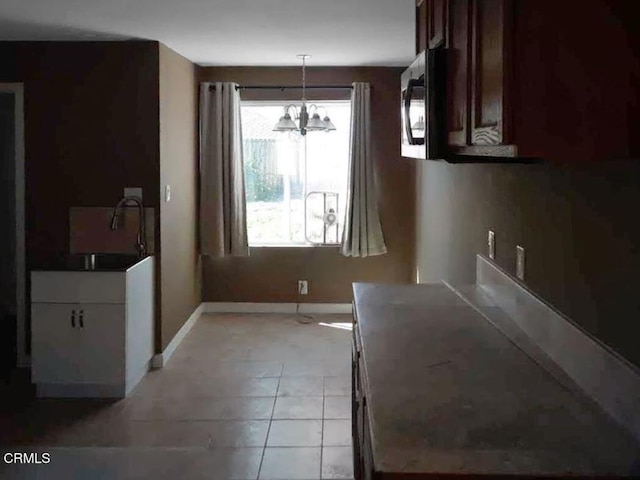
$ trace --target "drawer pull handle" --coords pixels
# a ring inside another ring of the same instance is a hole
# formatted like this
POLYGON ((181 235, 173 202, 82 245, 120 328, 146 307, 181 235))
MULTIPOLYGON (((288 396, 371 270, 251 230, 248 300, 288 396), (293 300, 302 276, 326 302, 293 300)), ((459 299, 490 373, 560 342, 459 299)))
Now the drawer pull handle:
POLYGON ((74 328, 76 327, 75 322, 75 310, 72 310, 71 317, 71 322, 72 328, 74 328))
POLYGON ((80 310, 79 315, 79 324, 81 328, 84 328, 83 318, 84 314, 84 311, 82 310, 80 310))

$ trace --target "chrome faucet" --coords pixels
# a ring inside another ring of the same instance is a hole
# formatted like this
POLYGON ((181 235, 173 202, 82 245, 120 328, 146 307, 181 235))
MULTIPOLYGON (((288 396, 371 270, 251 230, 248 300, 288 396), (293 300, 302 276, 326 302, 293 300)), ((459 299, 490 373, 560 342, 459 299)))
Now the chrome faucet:
POLYGON ((131 201, 137 204, 139 213, 139 229, 138 231, 136 248, 140 257, 146 256, 145 227, 145 215, 142 200, 136 196, 125 196, 115 205, 110 224, 110 229, 114 230, 118 229, 120 210, 122 206, 131 201))

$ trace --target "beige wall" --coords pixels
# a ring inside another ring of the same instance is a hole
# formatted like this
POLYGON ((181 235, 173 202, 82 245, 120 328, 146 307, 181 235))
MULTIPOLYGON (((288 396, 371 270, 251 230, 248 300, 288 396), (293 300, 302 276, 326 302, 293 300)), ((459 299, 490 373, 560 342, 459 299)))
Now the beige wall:
POLYGON ((421 192, 418 196, 417 217, 417 262, 421 282, 434 282, 443 279, 458 283, 475 282, 475 254, 487 252, 487 230, 492 229, 496 235, 496 264, 515 277, 515 247, 521 244, 526 250, 526 286, 583 327, 635 363, 640 365, 637 322, 640 317, 640 248, 640 225, 636 208, 640 203, 640 161, 612 161, 571 167, 551 164, 524 165, 466 164, 453 165, 440 162, 423 162, 418 177, 421 192))
MULTIPOLYGON (((335 247, 297 248, 252 248, 250 258, 203 259, 203 301, 294 302, 297 298, 297 279, 309 280, 309 295, 299 299, 306 302, 349 302, 351 298, 351 283, 355 281, 396 282, 411 282, 414 269, 414 162, 401 158, 399 147, 399 94, 401 69, 393 68, 308 68, 307 73, 308 84, 337 85, 349 85, 354 81, 368 81, 372 86, 372 159, 375 165, 379 185, 378 200, 382 225, 389 252, 387 255, 363 259, 344 258, 335 247)), ((200 81, 235 81, 242 85, 266 85, 301 84, 300 68, 245 67, 241 68, 220 68, 211 67, 200 69, 200 81)), ((242 91, 242 99, 286 98, 292 100, 299 99, 300 91, 242 91)), ((349 91, 310 92, 309 98, 348 98, 349 91)))
POLYGON ((160 339, 156 339, 158 347, 163 350, 201 302, 201 271, 196 239, 197 210, 197 89, 196 66, 188 60, 160 44, 159 88, 160 94, 160 227, 161 257, 159 261, 161 294, 159 301, 161 312, 160 339), (171 198, 169 202, 164 202, 165 185, 171 186, 171 198))

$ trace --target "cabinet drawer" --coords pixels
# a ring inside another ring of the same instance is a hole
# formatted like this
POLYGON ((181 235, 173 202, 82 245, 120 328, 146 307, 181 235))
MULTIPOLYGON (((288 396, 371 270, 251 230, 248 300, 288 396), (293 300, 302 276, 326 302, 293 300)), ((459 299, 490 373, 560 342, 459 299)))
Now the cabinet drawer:
POLYGON ((31 302, 64 303, 125 303, 126 295, 126 272, 71 272, 49 271, 33 271, 31 275, 31 302))

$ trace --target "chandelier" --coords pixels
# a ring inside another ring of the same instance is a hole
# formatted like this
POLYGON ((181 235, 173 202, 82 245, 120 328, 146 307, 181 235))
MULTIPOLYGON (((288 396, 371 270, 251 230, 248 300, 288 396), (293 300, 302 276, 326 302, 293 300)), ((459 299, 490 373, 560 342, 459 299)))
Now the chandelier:
POLYGON ((312 104, 307 107, 306 100, 306 59, 311 56, 306 54, 297 55, 297 57, 302 59, 302 105, 298 106, 294 104, 287 105, 284 109, 284 113, 274 127, 273 131, 285 132, 290 131, 298 131, 304 136, 309 131, 323 131, 327 132, 336 130, 336 128, 330 119, 324 107, 312 104), (319 112, 320 108, 324 110, 325 115, 321 120, 319 112))

